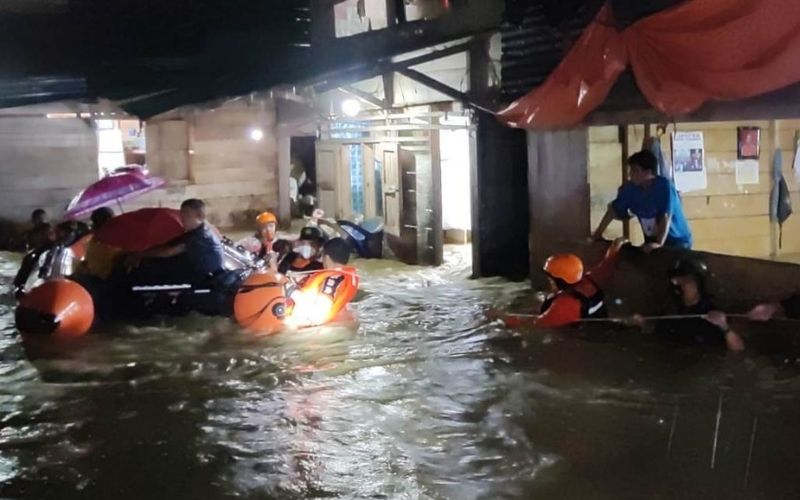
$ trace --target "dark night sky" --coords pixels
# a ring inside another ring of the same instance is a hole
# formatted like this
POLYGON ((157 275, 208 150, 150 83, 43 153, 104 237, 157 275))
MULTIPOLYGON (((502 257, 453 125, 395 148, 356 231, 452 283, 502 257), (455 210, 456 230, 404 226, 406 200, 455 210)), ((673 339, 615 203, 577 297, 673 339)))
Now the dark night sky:
POLYGON ((118 99, 175 89, 170 98, 146 104, 143 113, 155 112, 157 108, 231 93, 244 92, 284 81, 294 64, 308 49, 301 46, 308 43, 308 0, 72 0, 68 3, 58 0, 4 0, 0 5, 0 105, 19 104, 42 99, 42 94, 52 93, 52 97, 68 97, 83 85, 85 96, 118 99))

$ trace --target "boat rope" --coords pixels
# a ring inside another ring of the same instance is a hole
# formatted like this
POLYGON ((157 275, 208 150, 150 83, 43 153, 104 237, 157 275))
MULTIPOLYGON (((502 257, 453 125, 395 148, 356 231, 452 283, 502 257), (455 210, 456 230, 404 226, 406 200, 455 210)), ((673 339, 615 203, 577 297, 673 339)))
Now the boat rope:
MULTIPOLYGON (((677 314, 673 315, 642 316, 640 320, 646 322, 669 320, 705 319, 707 315, 701 314, 677 314)), ((633 317, 611 317, 609 318, 583 318, 575 322, 577 323, 627 323, 633 320, 633 317)), ((541 315, 536 314, 522 313, 507 313, 508 316, 522 318, 537 318, 541 315)), ((726 314, 726 318, 735 319, 750 319, 746 314, 726 314)), ((774 318, 774 320, 783 321, 790 321, 795 322, 800 321, 787 318, 774 318)))

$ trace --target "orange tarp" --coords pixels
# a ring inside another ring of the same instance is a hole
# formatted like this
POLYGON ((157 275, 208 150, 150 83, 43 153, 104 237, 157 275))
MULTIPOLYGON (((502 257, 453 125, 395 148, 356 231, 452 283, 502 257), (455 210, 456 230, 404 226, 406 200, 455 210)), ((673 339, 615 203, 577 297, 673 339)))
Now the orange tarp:
POLYGON ((542 85, 497 114, 509 126, 534 129, 552 129, 577 125, 593 110, 602 103, 621 72, 630 64, 639 87, 652 106, 669 116, 692 112, 708 100, 731 100, 745 98, 775 90, 800 81, 800 5, 794 0, 692 0, 643 19, 621 32, 614 27, 612 13, 608 4, 603 7, 560 64, 542 85))

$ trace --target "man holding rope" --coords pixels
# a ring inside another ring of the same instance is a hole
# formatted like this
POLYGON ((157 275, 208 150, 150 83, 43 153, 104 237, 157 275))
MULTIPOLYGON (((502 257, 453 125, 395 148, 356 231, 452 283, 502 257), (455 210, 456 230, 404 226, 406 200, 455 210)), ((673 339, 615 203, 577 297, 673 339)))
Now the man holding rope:
MULTIPOLYGON (((708 347, 724 345, 731 351, 743 351, 745 347, 742 338, 729 326, 727 315, 717 309, 706 289, 707 268, 703 262, 691 259, 681 259, 669 272, 670 286, 676 299, 678 314, 674 318, 666 317, 658 321, 654 333, 668 342, 680 345, 697 345, 708 347)), ((635 316, 631 323, 641 326, 645 323, 646 318, 635 316)))

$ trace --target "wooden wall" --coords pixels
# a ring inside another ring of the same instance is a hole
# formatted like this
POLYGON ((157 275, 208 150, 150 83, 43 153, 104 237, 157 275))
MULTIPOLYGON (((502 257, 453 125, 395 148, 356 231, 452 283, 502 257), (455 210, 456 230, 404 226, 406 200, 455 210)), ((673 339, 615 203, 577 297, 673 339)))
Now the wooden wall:
POLYGON ((777 252, 779 257, 795 259, 800 252, 800 184, 793 171, 793 166, 795 151, 795 135, 800 129, 800 119, 795 120, 779 120, 775 122, 776 146, 781 150, 783 163, 782 170, 792 195, 792 202, 794 213, 783 225, 782 247, 777 252))
MULTIPOLYGON (((768 257, 772 254, 772 236, 769 215, 769 198, 771 186, 771 169, 773 153, 771 122, 763 121, 746 122, 714 122, 677 124, 678 131, 703 131, 706 168, 708 172, 708 189, 682 193, 684 209, 693 231, 696 250, 741 256, 768 257), (736 181, 735 168, 737 160, 737 126, 757 126, 761 128, 761 153, 759 163, 759 184, 739 185, 736 181)), ((671 162, 671 151, 666 143, 663 147, 666 160, 671 162)))
POLYGON ((553 253, 562 252, 565 245, 585 240, 590 231, 590 194, 587 175, 587 148, 588 135, 586 129, 550 132, 527 132, 528 156, 528 183, 530 206, 530 230, 529 243, 531 262, 531 275, 535 285, 544 285, 546 278, 541 269, 547 257, 553 253))
POLYGON ((49 119, 42 114, 37 116, 9 115, 0 115, 0 218, 15 222, 27 222, 33 209, 43 207, 54 218, 60 216, 70 199, 88 184, 97 180, 99 173, 97 161, 97 141, 94 127, 79 118, 49 119))
MULTIPOLYGON (((784 175, 793 193, 794 208, 800 213, 800 188, 792 171, 795 131, 800 129, 800 120, 757 121, 677 123, 677 131, 703 131, 708 182, 707 190, 686 192, 681 195, 685 212, 692 228, 696 250, 741 256, 766 257, 800 253, 800 215, 795 215, 784 226, 782 248, 778 248, 777 227, 769 220, 770 194, 772 186, 771 170, 775 147, 782 149, 784 175), (736 181, 735 169, 737 158, 737 129, 740 125, 761 127, 761 156, 759 162, 759 184, 739 185, 736 181)), ((591 127, 589 135, 589 177, 591 193, 591 217, 593 227, 598 223, 609 201, 613 199, 622 177, 621 163, 623 146, 619 140, 618 126, 605 127, 591 127)), ((644 136, 644 125, 630 125, 628 137, 631 153, 640 149, 644 136)), ((662 138, 662 148, 666 161, 671 163, 671 146, 668 134, 662 138)), ((637 222, 631 221, 632 241, 641 242, 641 234, 637 222)), ((615 222, 607 234, 613 236, 622 234, 622 225, 615 222)))
POLYGON ((278 206, 278 147, 276 137, 276 117, 274 101, 266 100, 251 103, 241 100, 228 103, 214 110, 181 112, 177 115, 152 120, 147 123, 148 166, 154 174, 161 175, 170 180, 171 186, 168 190, 154 193, 138 201, 139 206, 157 205, 178 206, 183 199, 195 197, 205 200, 209 208, 209 220, 220 227, 251 226, 253 215, 266 210, 276 211, 278 206), (264 134, 260 142, 250 139, 250 130, 260 128, 264 134))

